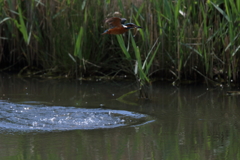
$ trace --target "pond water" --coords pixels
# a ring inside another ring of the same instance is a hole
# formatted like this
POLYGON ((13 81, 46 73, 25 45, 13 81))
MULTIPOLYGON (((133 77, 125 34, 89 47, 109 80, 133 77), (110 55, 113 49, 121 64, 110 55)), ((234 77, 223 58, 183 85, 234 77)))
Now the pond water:
POLYGON ((130 94, 123 99, 116 100, 121 96, 137 89, 136 85, 132 82, 83 82, 75 80, 48 80, 32 78, 19 78, 13 75, 0 75, 0 160, 45 160, 49 159, 54 160, 88 159, 99 160, 115 160, 119 159, 128 160, 135 160, 146 159, 157 160, 161 159, 165 160, 188 159, 201 160, 205 159, 214 160, 218 159, 229 160, 236 160, 240 159, 240 139, 238 138, 240 133, 240 98, 238 95, 232 96, 227 96, 226 91, 232 90, 229 88, 209 88, 204 85, 193 85, 174 87, 170 83, 158 82, 153 84, 150 91, 151 101, 139 101, 137 92, 130 94))

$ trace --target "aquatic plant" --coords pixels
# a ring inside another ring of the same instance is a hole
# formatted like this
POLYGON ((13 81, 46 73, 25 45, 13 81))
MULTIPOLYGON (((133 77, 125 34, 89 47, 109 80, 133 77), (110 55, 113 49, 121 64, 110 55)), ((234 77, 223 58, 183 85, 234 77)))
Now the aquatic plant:
POLYGON ((81 1, 48 1, 44 0, 40 1, 32 0, 28 1, 14 0, 0 1, 1 8, 0 9, 0 63, 1 71, 16 70, 22 75, 26 74, 30 75, 51 76, 57 75, 61 77, 72 76, 82 79, 94 76, 99 76, 103 78, 120 77, 125 74, 128 77, 134 77, 148 83, 155 79, 172 80, 176 86, 180 83, 203 82, 217 84, 226 83, 230 84, 237 83, 239 79, 239 22, 240 2, 232 0, 226 1, 212 1, 180 0, 176 1, 160 0, 138 0, 130 2, 126 0, 122 1, 102 1, 98 0, 90 1, 85 0, 81 1), (103 23, 104 19, 113 15, 117 10, 118 16, 127 18, 129 22, 133 22, 138 25, 144 27, 137 34, 129 32, 123 36, 101 36, 101 33, 106 29, 103 23))

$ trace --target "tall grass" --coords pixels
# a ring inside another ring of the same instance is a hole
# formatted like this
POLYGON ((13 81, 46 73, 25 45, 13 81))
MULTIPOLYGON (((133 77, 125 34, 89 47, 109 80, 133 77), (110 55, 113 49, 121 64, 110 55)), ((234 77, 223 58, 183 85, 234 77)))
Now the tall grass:
POLYGON ((17 0, 0 1, 1 8, 0 13, 0 66, 2 71, 9 70, 19 70, 23 75, 26 71, 33 70, 25 73, 47 75, 74 76, 80 78, 95 76, 103 76, 108 77, 122 75, 133 76, 150 83, 153 78, 169 80, 173 81, 177 84, 184 82, 189 83, 192 81, 227 83, 233 82, 237 83, 239 79, 239 41, 239 24, 240 2, 232 0, 224 1, 214 1, 180 0, 176 1, 162 0, 137 0, 130 2, 126 0, 122 1, 103 1, 97 0, 89 1, 85 0, 81 1, 48 1, 44 0, 40 1, 36 0, 25 1, 17 0), (126 17, 128 21, 144 27, 135 34, 133 30, 123 36, 100 35, 108 27, 104 25, 104 19, 112 16, 126 17))

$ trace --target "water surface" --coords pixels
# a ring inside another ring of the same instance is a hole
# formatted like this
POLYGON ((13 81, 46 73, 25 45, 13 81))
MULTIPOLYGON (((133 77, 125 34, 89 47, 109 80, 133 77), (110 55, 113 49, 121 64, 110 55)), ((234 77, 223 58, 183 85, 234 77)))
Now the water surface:
POLYGON ((2 75, 0 78, 0 105, 1 109, 0 114, 1 118, 0 127, 0 159, 17 160, 68 159, 98 159, 102 160, 111 159, 156 159, 154 160, 165 159, 173 160, 180 159, 192 159, 196 160, 209 159, 234 159, 240 159, 239 155, 239 125, 240 119, 239 96, 226 96, 226 91, 232 89, 228 88, 209 88, 203 85, 182 86, 178 88, 174 87, 169 83, 165 83, 161 82, 153 84, 151 93, 152 101, 137 101, 137 92, 127 97, 124 102, 115 100, 122 95, 136 89, 136 84, 129 82, 81 82, 73 80, 62 80, 22 79, 8 75, 2 75), (91 120, 94 122, 100 122, 90 124, 91 120), (104 121, 100 121, 103 117, 104 121))

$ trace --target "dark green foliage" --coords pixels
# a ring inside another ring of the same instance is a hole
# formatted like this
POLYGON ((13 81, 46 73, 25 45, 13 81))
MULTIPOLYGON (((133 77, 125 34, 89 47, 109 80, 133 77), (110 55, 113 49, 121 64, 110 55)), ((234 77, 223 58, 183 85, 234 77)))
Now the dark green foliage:
POLYGON ((0 12, 0 64, 1 70, 17 70, 22 72, 34 68, 33 74, 45 74, 49 75, 56 74, 72 76, 80 78, 91 76, 114 76, 123 74, 132 75, 137 75, 137 77, 146 81, 150 81, 152 77, 170 79, 174 81, 191 80, 205 80, 209 79, 221 82, 230 82, 232 79, 235 83, 239 78, 239 46, 240 42, 239 37, 239 24, 240 2, 234 0, 224 1, 204 1, 180 0, 176 1, 162 0, 137 0, 131 3, 128 1, 103 1, 97 0, 89 1, 85 0, 81 1, 42 1, 2 0, 0 3, 1 7, 0 12), (123 36, 101 35, 102 32, 110 26, 104 25, 104 19, 113 16, 126 17, 128 22, 132 22, 143 27, 138 32, 132 31, 123 36))

